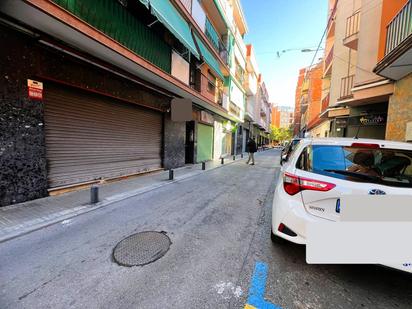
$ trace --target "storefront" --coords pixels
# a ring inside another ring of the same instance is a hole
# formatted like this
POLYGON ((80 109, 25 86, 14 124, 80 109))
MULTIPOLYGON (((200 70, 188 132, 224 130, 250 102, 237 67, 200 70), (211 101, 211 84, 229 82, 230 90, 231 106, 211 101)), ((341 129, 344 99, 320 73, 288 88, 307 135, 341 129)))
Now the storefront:
POLYGON ((335 122, 335 129, 338 136, 366 138, 381 139, 385 139, 387 116, 388 103, 383 103, 371 104, 354 107, 351 107, 349 117, 340 119, 338 117, 335 122))
POLYGON ((53 188, 89 182, 101 179, 108 179, 158 169, 162 166, 161 150, 163 117, 161 113, 107 97, 68 87, 52 84, 48 84, 45 92, 44 100, 45 136, 49 187, 53 188))

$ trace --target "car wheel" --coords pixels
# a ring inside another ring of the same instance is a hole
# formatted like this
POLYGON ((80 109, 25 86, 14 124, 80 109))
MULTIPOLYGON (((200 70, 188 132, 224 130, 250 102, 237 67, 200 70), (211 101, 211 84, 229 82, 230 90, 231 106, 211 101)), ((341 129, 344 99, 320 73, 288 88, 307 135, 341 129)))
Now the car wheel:
POLYGON ((283 244, 287 241, 286 240, 278 236, 273 233, 273 230, 271 230, 271 239, 272 243, 277 244, 283 244))

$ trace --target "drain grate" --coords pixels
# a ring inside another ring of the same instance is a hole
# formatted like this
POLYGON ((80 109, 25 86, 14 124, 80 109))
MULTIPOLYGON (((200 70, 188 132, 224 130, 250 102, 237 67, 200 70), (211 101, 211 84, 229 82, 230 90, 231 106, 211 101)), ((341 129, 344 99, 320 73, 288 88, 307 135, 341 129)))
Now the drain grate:
POLYGON ((148 264, 157 260, 166 254, 170 247, 171 241, 169 237, 163 232, 146 231, 135 234, 129 236, 120 241, 113 250, 113 257, 116 263, 123 266, 140 266, 148 264))

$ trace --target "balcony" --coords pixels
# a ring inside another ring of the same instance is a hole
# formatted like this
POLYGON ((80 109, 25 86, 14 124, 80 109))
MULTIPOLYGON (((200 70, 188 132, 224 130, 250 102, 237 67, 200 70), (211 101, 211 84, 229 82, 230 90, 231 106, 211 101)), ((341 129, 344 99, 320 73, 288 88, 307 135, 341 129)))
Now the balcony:
POLYGON ((325 57, 324 66, 324 76, 327 76, 331 74, 332 64, 332 63, 334 56, 334 47, 333 45, 329 52, 326 58, 325 57))
MULTIPOLYGON (((191 10, 192 8, 191 14, 193 18, 196 22, 199 27, 204 33, 208 40, 222 60, 227 66, 228 63, 228 52, 225 43, 221 39, 221 37, 219 33, 213 25, 210 20, 206 13, 200 4, 198 0, 193 0, 191 6, 191 10)), ((188 2, 188 0, 179 0, 182 2, 188 2)))
POLYGON ((305 94, 301 96, 300 107, 300 111, 301 113, 305 113, 309 105, 309 96, 306 94, 305 94))
POLYGON ((412 2, 409 1, 387 27, 387 37, 386 44, 385 55, 387 55, 394 50, 407 38, 411 35, 412 31, 412 2))
POLYGON ((386 33, 385 52, 385 56, 378 64, 374 70, 374 72, 384 77, 394 80, 398 80, 411 73, 412 73, 412 66, 410 65, 412 62, 412 1, 408 1, 405 5, 387 26, 386 33))
POLYGON ((199 71, 197 71, 192 79, 190 83, 190 87, 198 92, 206 98, 220 106, 224 107, 228 96, 224 90, 223 85, 221 81, 210 74, 206 75, 199 71))
POLYGON ((236 64, 235 73, 235 77, 239 83, 243 86, 244 82, 244 79, 245 73, 241 66, 238 64, 236 64))
POLYGON ((345 37, 342 44, 351 49, 357 50, 358 46, 358 41, 359 37, 358 37, 360 26, 360 11, 358 11, 346 19, 346 30, 345 37))
POLYGON ((222 59, 225 64, 228 64, 228 52, 226 48, 226 44, 220 39, 220 36, 211 23, 209 19, 209 18, 206 17, 205 26, 205 34, 208 39, 216 51, 222 59))
POLYGON ((321 108, 321 112, 323 112, 329 107, 330 99, 330 93, 329 93, 322 99, 321 108))
POLYGON ((329 16, 327 27, 327 38, 328 38, 334 35, 335 31, 335 19, 337 8, 337 1, 336 1, 329 16))
POLYGON ((251 73, 247 73, 246 75, 245 86, 246 94, 249 95, 256 95, 257 91, 257 78, 255 74, 251 73))
POLYGON ((352 91, 354 79, 354 75, 350 75, 341 79, 341 83, 340 96, 339 100, 343 100, 346 99, 354 97, 352 91))
POLYGON ((245 59, 246 59, 247 52, 247 48, 245 44, 242 36, 241 36, 239 31, 237 30, 235 34, 235 39, 240 51, 245 59))
POLYGON ((305 78, 305 79, 302 84, 301 88, 301 92, 303 96, 304 95, 308 93, 309 89, 309 80, 305 78))

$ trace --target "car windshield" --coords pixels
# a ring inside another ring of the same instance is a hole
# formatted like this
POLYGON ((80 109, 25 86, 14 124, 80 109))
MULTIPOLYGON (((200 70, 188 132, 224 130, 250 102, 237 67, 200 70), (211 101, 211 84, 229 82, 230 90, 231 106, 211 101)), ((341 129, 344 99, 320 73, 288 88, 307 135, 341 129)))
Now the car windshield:
POLYGON ((388 149, 378 149, 338 146, 321 146, 312 146, 312 150, 308 159, 310 168, 313 172, 347 180, 377 183, 391 186, 408 187, 412 188, 412 151, 408 150, 388 149))

